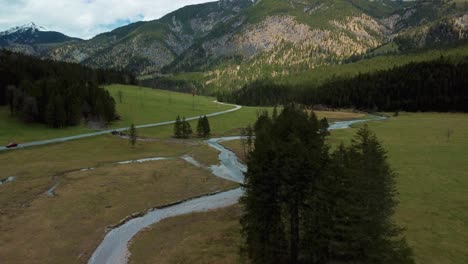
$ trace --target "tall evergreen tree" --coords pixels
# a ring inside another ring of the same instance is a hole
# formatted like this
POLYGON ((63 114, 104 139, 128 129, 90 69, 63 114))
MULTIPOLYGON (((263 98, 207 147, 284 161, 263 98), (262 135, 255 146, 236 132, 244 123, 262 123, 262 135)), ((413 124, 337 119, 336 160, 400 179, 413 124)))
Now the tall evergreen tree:
POLYGON ((301 250, 301 228, 302 224, 301 217, 307 209, 305 201, 308 194, 316 181, 322 176, 327 160, 327 148, 324 142, 324 137, 319 133, 320 125, 314 113, 308 116, 307 112, 293 105, 287 105, 275 120, 271 120, 265 113, 260 116, 254 128, 256 138, 253 149, 249 155, 246 179, 246 195, 243 199, 246 209, 243 225, 249 255, 255 263, 279 263, 265 259, 255 259, 264 256, 266 249, 272 250, 281 246, 275 259, 290 263, 297 263, 301 250), (284 238, 283 243, 262 240, 263 229, 271 226, 278 228, 275 239, 284 238), (280 215, 274 223, 271 218, 274 212, 264 210, 278 210, 280 215), (274 207, 268 206, 268 204, 275 205, 274 207))
POLYGON ((359 242, 358 254, 356 258, 363 263, 413 263, 411 256, 411 252, 405 241, 401 237, 402 229, 397 226, 392 219, 397 202, 396 197, 395 174, 388 164, 386 152, 378 140, 375 134, 366 125, 359 130, 353 142, 350 150, 351 154, 356 156, 353 161, 353 166, 356 166, 354 178, 355 188, 359 190, 355 194, 355 199, 360 211, 359 216, 355 218, 356 235, 355 239, 359 242))
POLYGON ((204 138, 205 137, 204 130, 204 125, 203 118, 201 115, 198 120, 197 127, 197 133, 198 137, 204 138))
POLYGON ((177 138, 182 138, 183 134, 183 127, 182 122, 179 115, 178 115, 174 124, 174 137, 177 138))
POLYGON ((248 170, 245 176, 245 195, 241 198, 241 202, 244 206, 244 213, 241 218, 242 232, 245 239, 245 245, 242 249, 250 259, 252 263, 287 263, 287 250, 285 228, 282 220, 279 193, 280 183, 274 166, 269 162, 274 153, 271 147, 272 138, 271 133, 272 121, 268 116, 266 112, 259 116, 254 128, 256 137, 254 150, 249 154, 248 163, 248 170))
POLYGON ((211 130, 210 126, 209 121, 206 115, 203 118, 203 133, 204 137, 208 137, 210 135, 211 131, 211 130))
POLYGON ((321 217, 321 222, 314 223, 322 229, 309 234, 318 241, 323 241, 313 253, 316 258, 320 260, 327 257, 330 262, 369 263, 385 264, 396 263, 413 263, 410 249, 401 235, 402 230, 392 222, 392 218, 396 204, 394 174, 387 163, 385 151, 374 134, 365 125, 357 134, 353 141, 352 146, 347 148, 342 145, 331 155, 331 159, 326 178, 320 183, 320 187, 316 193, 318 208, 318 213, 321 217), (321 234, 318 240, 317 234, 321 234))
POLYGON ((182 122, 181 129, 182 127, 182 137, 184 138, 188 138, 193 132, 191 128, 191 127, 190 123, 186 121, 185 117, 183 117, 182 122))

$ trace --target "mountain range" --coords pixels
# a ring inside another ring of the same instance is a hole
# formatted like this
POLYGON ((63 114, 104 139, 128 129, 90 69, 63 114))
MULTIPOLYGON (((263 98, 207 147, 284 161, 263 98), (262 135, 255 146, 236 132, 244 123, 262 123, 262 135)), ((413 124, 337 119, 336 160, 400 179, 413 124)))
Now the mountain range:
POLYGON ((204 72, 208 84, 219 83, 221 79, 240 79, 250 81, 263 75, 274 77, 312 69, 321 65, 342 63, 352 58, 392 52, 404 52, 420 48, 438 46, 459 41, 468 38, 468 0, 425 1, 365 0, 220 0, 220 1, 184 7, 157 20, 133 23, 96 36, 88 41, 72 38, 56 32, 47 32, 33 24, 0 33, 0 46, 44 58, 80 63, 94 67, 126 69, 138 75, 158 73, 204 72))

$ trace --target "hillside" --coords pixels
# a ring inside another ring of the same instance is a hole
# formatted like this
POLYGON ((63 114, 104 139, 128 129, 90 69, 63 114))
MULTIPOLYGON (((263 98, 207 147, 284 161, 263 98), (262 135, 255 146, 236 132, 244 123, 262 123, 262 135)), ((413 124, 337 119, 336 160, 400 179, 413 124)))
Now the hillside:
MULTIPOLYGON (((205 69, 186 68, 190 71, 208 70, 205 75, 206 84, 216 87, 229 87, 235 90, 245 84, 260 78, 283 78, 316 69, 321 66, 342 64, 347 61, 389 53, 407 53, 421 48, 438 47, 467 38, 468 26, 468 17, 462 10, 467 7, 446 4, 410 2, 393 8, 389 5, 377 12, 378 8, 363 8, 368 1, 330 1, 321 5, 311 15, 302 17, 297 15, 293 18, 294 11, 288 10, 286 15, 271 16, 256 26, 252 31, 257 32, 265 32, 262 28, 271 30, 272 24, 265 21, 276 21, 277 25, 286 26, 286 35, 271 42, 264 42, 266 48, 254 56, 245 59, 241 61, 228 61, 219 66, 205 69), (431 12, 442 8, 446 11, 431 12), (409 45, 404 43, 418 44, 409 45)), ((270 35, 279 36, 284 33, 279 30, 270 35)), ((373 3, 378 6, 378 1, 373 3)))
POLYGON ((172 75, 190 72, 198 72, 197 89, 205 91, 236 89, 257 79, 273 78, 280 79, 301 74, 328 65, 335 65, 389 53, 393 54, 406 53, 421 49, 441 47, 466 39, 468 35, 468 0, 430 1, 352 0, 221 0, 216 2, 187 6, 156 20, 129 24, 85 41, 70 38, 57 32, 48 32, 34 25, 16 28, 0 34, 0 47, 6 47, 12 50, 55 60, 80 63, 96 68, 110 68, 125 69, 138 75, 161 74, 169 75, 172 81, 163 83, 175 83, 192 89, 172 75))
POLYGON ((209 82, 217 84, 224 79, 239 79, 249 81, 259 75, 266 74, 270 76, 287 75, 326 64, 337 64, 351 57, 364 55, 390 43, 396 35, 404 50, 425 46, 425 42, 420 40, 418 45, 408 48, 403 44, 413 39, 425 39, 428 34, 432 40, 426 43, 437 43, 437 39, 446 39, 450 42, 466 38, 468 19, 464 12, 466 8, 466 1, 426 2, 382 0, 378 1, 358 0, 335 0, 331 1, 317 0, 222 0, 220 1, 184 7, 157 20, 131 24, 97 36, 90 40, 62 45, 54 49, 48 56, 54 59, 83 63, 95 67, 125 68, 139 74, 145 74, 162 71, 168 73, 181 72, 208 71, 210 75, 209 82), (457 36, 446 37, 447 32, 458 32, 457 36))
POLYGON ((184 7, 157 20, 146 22, 134 23, 97 36, 88 41, 67 44, 57 48, 49 55, 52 59, 78 62, 95 67, 101 67, 124 68, 140 74, 157 71, 174 60, 198 40, 210 33, 216 27, 223 27, 232 19, 238 16, 243 9, 251 4, 251 0, 239 0, 235 1, 223 0, 220 1, 184 7))

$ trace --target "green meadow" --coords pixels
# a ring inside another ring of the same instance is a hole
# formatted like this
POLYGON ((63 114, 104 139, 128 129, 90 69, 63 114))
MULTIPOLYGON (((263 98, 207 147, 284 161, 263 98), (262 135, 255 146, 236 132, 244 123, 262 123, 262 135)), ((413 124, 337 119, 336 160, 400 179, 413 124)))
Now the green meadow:
MULTIPOLYGON (((369 126, 377 135, 388 152, 389 162, 398 175, 397 186, 400 204, 395 212, 395 221, 406 228, 405 235, 414 252, 416 264, 461 264, 468 263, 468 198, 466 192, 468 188, 468 114, 416 113, 404 113, 397 117, 393 117, 385 121, 369 122, 369 126)), ((158 241, 159 236, 169 236, 168 232, 163 231, 165 227, 173 229, 181 222, 190 220, 190 224, 182 228, 187 239, 181 240, 169 238, 172 244, 165 244, 160 246, 167 254, 156 251, 147 252, 143 255, 150 260, 163 257, 165 262, 203 259, 203 263, 211 263, 221 258, 228 260, 237 259, 237 251, 226 252, 226 248, 221 249, 212 245, 211 241, 216 240, 217 244, 230 245, 239 245, 241 237, 232 234, 241 228, 234 218, 238 209, 232 208, 232 213, 217 211, 166 220, 141 234, 132 242, 131 251, 141 253, 143 248, 148 248, 147 241, 158 241), (218 219, 223 216, 227 218, 219 221, 210 220, 210 230, 216 230, 208 234, 202 232, 206 219, 218 219), (202 250, 192 246, 199 243, 206 244, 212 258, 207 260, 202 250), (177 255, 173 251, 169 248, 177 248, 177 255)), ((348 145, 360 125, 351 129, 332 131, 329 143, 336 147, 341 141, 348 145)), ((238 141, 222 143, 237 152, 242 152, 238 141)), ((134 261, 143 259, 135 257, 134 261)))
MULTIPOLYGON (((191 117, 226 110, 232 108, 231 106, 222 105, 214 103, 214 98, 166 91, 133 86, 117 85, 111 85, 105 87, 115 99, 117 112, 120 116, 122 120, 113 122, 108 129, 113 128, 128 127, 132 123, 139 125, 174 120, 177 115, 191 117), (119 91, 122 95, 122 103, 119 99, 119 91)), ((85 133, 93 132, 93 130, 84 125, 59 129, 48 128, 46 125, 25 123, 14 117, 10 116, 9 111, 7 107, 0 107, 0 145, 14 141, 19 143, 40 140, 69 136, 85 133)))
POLYGON ((117 111, 122 120, 115 122, 111 125, 112 128, 127 127, 132 123, 137 125, 161 122, 175 120, 177 115, 188 117, 192 117, 227 110, 233 108, 232 106, 218 104, 214 102, 215 98, 202 96, 194 96, 190 94, 173 92, 135 86, 115 85, 105 87, 115 99, 117 111), (119 92, 122 92, 122 103, 119 99, 119 92))
MULTIPOLYGON (((368 125, 375 132, 387 150, 390 163, 398 174, 397 182, 400 204, 396 213, 396 221, 407 228, 406 234, 410 245, 414 251, 417 263, 424 264, 449 263, 457 264, 468 263, 468 197, 465 192, 468 188, 468 114, 416 113, 409 113, 381 122, 373 122, 368 125)), ((357 129, 334 131, 330 139, 334 144, 343 141, 348 144, 357 129)))

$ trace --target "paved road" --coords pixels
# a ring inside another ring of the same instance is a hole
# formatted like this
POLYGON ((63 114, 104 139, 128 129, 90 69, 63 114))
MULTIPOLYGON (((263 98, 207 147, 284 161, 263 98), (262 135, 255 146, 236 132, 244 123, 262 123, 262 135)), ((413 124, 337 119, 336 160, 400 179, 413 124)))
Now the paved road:
MULTIPOLYGON (((35 146, 46 145, 48 144, 64 142, 78 139, 91 137, 98 136, 111 133, 113 131, 127 131, 130 127, 123 127, 125 128, 112 129, 89 133, 72 136, 52 139, 48 140, 36 141, 25 143, 19 144, 18 147, 10 149, 3 146, 0 147, 0 151, 13 150, 11 149, 25 148, 35 146)), ((207 114, 206 117, 211 117, 225 114, 240 110, 242 106, 230 104, 223 103, 215 101, 214 102, 218 104, 225 105, 234 106, 234 108, 228 110, 217 112, 211 114, 207 114)), ((136 126, 136 128, 145 128, 161 126, 167 125, 176 123, 174 121, 169 121, 165 122, 154 123, 141 125, 136 126)), ((199 118, 199 116, 188 118, 187 117, 187 121, 195 120, 199 118)))

